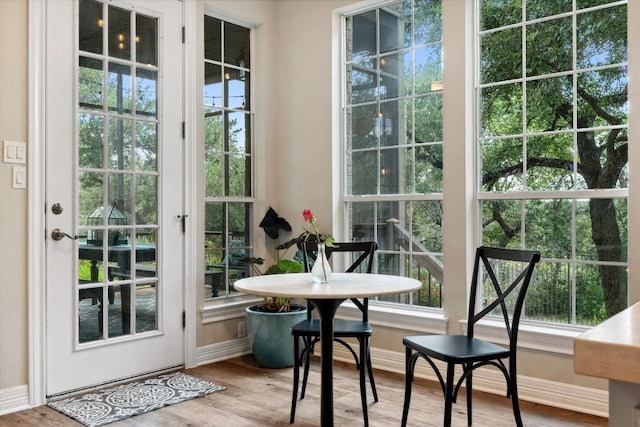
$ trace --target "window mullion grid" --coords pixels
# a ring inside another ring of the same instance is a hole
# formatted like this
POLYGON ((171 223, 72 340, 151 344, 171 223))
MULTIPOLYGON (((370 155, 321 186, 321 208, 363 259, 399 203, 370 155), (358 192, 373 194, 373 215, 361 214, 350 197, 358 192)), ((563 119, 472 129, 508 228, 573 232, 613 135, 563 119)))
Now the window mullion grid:
MULTIPOLYGON (((577 231, 576 227, 577 213, 577 202, 574 197, 571 207, 572 211, 571 215, 571 259, 569 267, 569 282, 571 299, 569 303, 570 307, 571 324, 577 325, 577 271, 578 267, 577 260, 577 231)), ((572 105, 572 119, 574 124, 572 128, 572 142, 574 153, 578 153, 577 141, 578 137, 577 128, 578 113, 577 100, 577 85, 577 27, 576 0, 573 0, 572 5, 572 105)), ((573 177, 574 183, 578 183, 578 155, 573 155, 573 177)))
MULTIPOLYGON (((526 11, 526 0, 522 4, 521 47, 522 51, 521 62, 521 73, 522 113, 521 117, 522 147, 522 187, 524 190, 524 194, 527 194, 528 187, 528 179, 527 144, 528 146, 527 125, 527 44, 526 42, 527 38, 526 11)), ((527 198, 525 197, 519 201, 520 205, 520 245, 523 249, 526 245, 526 210, 527 198)))
POLYGON ((571 324, 576 325, 577 323, 577 267, 578 269, 577 260, 577 255, 576 251, 577 243, 577 232, 576 228, 577 210, 577 202, 575 198, 573 198, 571 206, 571 258, 569 266, 570 271, 569 276, 570 292, 571 296, 570 305, 571 324))
MULTIPOLYGON (((522 51, 521 62, 521 75, 522 109, 521 121, 522 143, 522 188, 527 189, 528 187, 528 181, 527 144, 528 141, 527 136, 527 84, 527 48, 526 44, 527 36, 527 29, 525 11, 526 5, 526 1, 522 1, 522 14, 521 37, 521 47, 522 51)), ((521 232, 524 232, 524 220, 522 223, 521 232)), ((520 242, 524 242, 523 238, 520 242)))
MULTIPOLYGON (((381 62, 381 49, 380 44, 382 33, 381 35, 380 20, 380 10, 379 7, 376 11, 376 46, 375 57, 376 65, 375 63, 376 81, 376 94, 377 116, 376 126, 380 126, 380 121, 382 117, 381 98, 381 70, 380 66, 381 62)), ((381 178, 382 163, 381 161, 382 155, 380 142, 382 137, 381 132, 378 132, 378 140, 376 145, 377 156, 376 193, 381 196, 382 176, 381 178)))

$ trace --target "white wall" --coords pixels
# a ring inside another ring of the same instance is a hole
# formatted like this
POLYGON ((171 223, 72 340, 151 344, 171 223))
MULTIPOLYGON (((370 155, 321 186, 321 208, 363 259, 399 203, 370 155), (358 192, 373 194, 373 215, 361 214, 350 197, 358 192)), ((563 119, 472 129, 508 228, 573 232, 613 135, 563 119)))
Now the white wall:
MULTIPOLYGON (((27 266, 27 192, 23 189, 12 189, 12 165, 0 162, 0 391, 28 384, 28 367, 27 266)), ((27 133, 27 2, 20 0, 2 0, 0 4, 0 53, 3 57, 0 61, 0 141, 8 140, 26 142, 28 137, 27 133)))

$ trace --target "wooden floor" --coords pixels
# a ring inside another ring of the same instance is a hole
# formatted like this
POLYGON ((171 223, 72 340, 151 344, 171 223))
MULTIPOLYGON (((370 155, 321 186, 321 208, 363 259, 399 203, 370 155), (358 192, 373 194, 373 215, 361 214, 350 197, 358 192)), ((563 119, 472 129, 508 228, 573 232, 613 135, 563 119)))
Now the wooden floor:
MULTIPOLYGON (((186 370, 188 373, 224 386, 226 390, 111 424, 109 426, 285 426, 289 425, 292 369, 262 369, 257 366, 252 356, 246 356, 186 370)), ((336 426, 363 426, 357 375, 353 366, 336 362, 334 370, 334 409, 336 426)), ((399 426, 401 421, 404 384, 404 376, 376 370, 375 376, 380 401, 376 404, 370 398, 369 417, 371 426, 399 426)), ((607 426, 606 419, 521 401, 523 424, 534 427, 607 426)), ((416 379, 409 416, 408 426, 442 426, 442 393, 435 383, 416 379)), ((474 392, 474 427, 512 427, 514 423, 510 400, 503 397, 478 392, 474 392)), ((0 426, 80 426, 80 424, 46 406, 36 408, 0 417, 0 426)), ((299 402, 294 427, 319 426, 319 363, 314 363, 305 399, 299 402)), ((466 408, 465 399, 461 397, 454 406, 453 426, 466 426, 466 408)))

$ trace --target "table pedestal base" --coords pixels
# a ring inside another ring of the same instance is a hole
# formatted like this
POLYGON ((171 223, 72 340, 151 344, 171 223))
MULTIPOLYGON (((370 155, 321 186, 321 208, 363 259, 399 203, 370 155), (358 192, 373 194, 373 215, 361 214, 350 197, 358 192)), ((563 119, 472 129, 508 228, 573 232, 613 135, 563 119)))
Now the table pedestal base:
POLYGON ((320 321, 321 351, 321 427, 334 426, 333 397, 333 320, 337 309, 346 298, 340 299, 308 299, 318 310, 320 321))

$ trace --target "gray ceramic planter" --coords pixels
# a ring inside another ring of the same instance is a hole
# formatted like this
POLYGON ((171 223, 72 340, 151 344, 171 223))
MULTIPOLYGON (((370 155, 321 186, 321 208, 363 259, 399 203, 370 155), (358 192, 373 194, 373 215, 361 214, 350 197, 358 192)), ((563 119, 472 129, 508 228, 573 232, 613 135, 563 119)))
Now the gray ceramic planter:
POLYGON ((292 308, 296 307, 300 310, 280 313, 261 312, 256 310, 257 306, 247 307, 246 312, 249 334, 252 341, 252 351, 257 361, 262 367, 269 368, 284 368, 293 366, 294 362, 293 355, 293 338, 290 332, 291 327, 302 320, 306 319, 308 309, 304 306, 292 305, 292 308))

